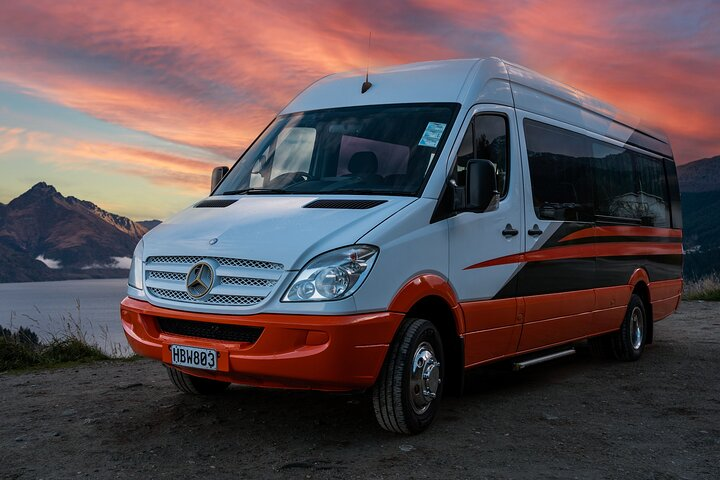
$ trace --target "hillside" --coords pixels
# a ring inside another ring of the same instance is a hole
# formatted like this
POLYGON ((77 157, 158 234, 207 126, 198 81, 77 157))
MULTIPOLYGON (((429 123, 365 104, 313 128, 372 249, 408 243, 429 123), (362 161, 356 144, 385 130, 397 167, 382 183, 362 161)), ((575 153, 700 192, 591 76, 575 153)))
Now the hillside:
POLYGON ((720 155, 715 157, 698 160, 678 167, 678 174, 681 190, 685 193, 692 193, 716 191, 720 190, 720 155))
POLYGON ((682 194, 682 203, 684 227, 684 234, 685 262, 684 271, 686 279, 695 279, 713 273, 720 273, 720 189, 708 192, 686 192, 682 194))
POLYGON ((30 281, 124 276, 127 272, 127 260, 139 240, 157 221, 139 222, 105 211, 94 204, 71 196, 65 197, 50 185, 41 182, 6 205, 0 205, 0 282, 30 281))
POLYGON ((720 155, 715 157, 703 159, 678 167, 678 175, 680 184, 683 215, 684 239, 685 256, 684 261, 684 276, 688 281, 712 274, 720 274, 720 155))

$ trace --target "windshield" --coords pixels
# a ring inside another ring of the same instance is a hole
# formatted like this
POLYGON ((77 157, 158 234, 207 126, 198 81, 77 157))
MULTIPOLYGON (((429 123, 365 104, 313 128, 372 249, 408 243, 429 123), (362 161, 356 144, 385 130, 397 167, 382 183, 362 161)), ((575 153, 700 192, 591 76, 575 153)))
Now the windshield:
POLYGON ((308 112, 279 116, 244 154, 215 191, 215 195, 276 193, 418 195, 448 134, 457 111, 457 104, 413 104, 352 107, 308 112))

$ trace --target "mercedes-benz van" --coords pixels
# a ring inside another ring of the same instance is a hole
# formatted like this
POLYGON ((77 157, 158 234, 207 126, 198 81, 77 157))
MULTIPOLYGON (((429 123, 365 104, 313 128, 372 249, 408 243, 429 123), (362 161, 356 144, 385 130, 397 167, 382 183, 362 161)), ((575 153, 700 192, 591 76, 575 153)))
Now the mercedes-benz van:
POLYGON ((150 231, 136 248, 120 317, 130 345, 139 354, 165 363, 173 383, 183 392, 216 393, 233 383, 262 387, 348 391, 371 389, 377 420, 385 430, 413 434, 430 426, 444 393, 460 391, 466 369, 507 358, 517 368, 572 353, 574 343, 589 338, 592 348, 626 361, 637 360, 653 336, 653 324, 678 308, 682 286, 681 210, 675 165, 667 138, 611 106, 574 89, 498 58, 420 63, 380 69, 367 77, 357 72, 332 75, 315 82, 291 101, 231 168, 219 167, 213 172, 211 194, 150 231))

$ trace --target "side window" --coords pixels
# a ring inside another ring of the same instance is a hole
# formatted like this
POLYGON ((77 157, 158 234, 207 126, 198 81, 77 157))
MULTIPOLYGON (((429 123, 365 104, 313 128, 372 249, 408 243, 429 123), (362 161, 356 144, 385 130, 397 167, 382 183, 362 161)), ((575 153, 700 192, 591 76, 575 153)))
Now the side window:
POLYGON ((576 221, 592 221, 594 217, 593 179, 592 172, 592 148, 590 142, 585 137, 554 127, 527 119, 524 123, 534 207, 537 217, 541 219, 576 221))
POLYGON ((669 211, 670 203, 667 183, 665 175, 665 171, 662 160, 657 160, 642 154, 632 152, 636 159, 636 165, 639 183, 639 190, 638 190, 640 210, 637 217, 641 219, 643 225, 647 225, 661 227, 670 227, 670 216, 669 211))
POLYGON ((596 215, 610 217, 617 219, 637 219, 640 207, 639 199, 636 191, 636 183, 632 157, 627 150, 607 144, 593 141, 593 160, 595 183, 596 215))
POLYGON ((672 228, 682 228, 682 214, 680 202, 680 194, 675 163, 673 161, 665 159, 664 161, 666 176, 668 184, 668 190, 671 202, 671 212, 672 228))
POLYGON ((597 220, 603 222, 640 224, 650 226, 667 227, 671 225, 669 189, 663 161, 580 134, 526 119, 524 123, 535 212, 539 219, 592 221, 597 215, 597 220))
POLYGON ((475 117, 473 121, 474 125, 474 134, 475 158, 489 160, 495 164, 497 176, 497 185, 501 198, 507 193, 508 165, 508 131, 507 120, 504 116, 485 114, 475 117))
POLYGON ((473 141, 473 125, 471 122, 464 136, 459 150, 457 155, 455 167, 455 179, 458 186, 465 186, 466 173, 465 172, 467 163, 469 160, 474 158, 473 141))
POLYGON ((456 160, 454 173, 456 182, 460 186, 465 186, 465 170, 468 161, 472 159, 486 159, 494 163, 496 167, 498 190, 502 198, 506 195, 508 188, 509 163, 508 156, 508 128, 506 116, 492 114, 481 114, 474 117, 463 138, 456 160))

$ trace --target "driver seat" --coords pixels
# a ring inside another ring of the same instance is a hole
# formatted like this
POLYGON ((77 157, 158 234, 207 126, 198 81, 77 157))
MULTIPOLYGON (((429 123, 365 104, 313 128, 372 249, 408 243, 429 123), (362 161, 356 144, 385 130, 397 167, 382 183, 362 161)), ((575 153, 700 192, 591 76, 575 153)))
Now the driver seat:
POLYGON ((348 166, 348 169, 351 175, 360 178, 364 181, 370 183, 382 183, 383 179, 380 175, 377 174, 378 166, 378 159, 374 152, 368 151, 361 151, 353 154, 350 159, 348 166))

